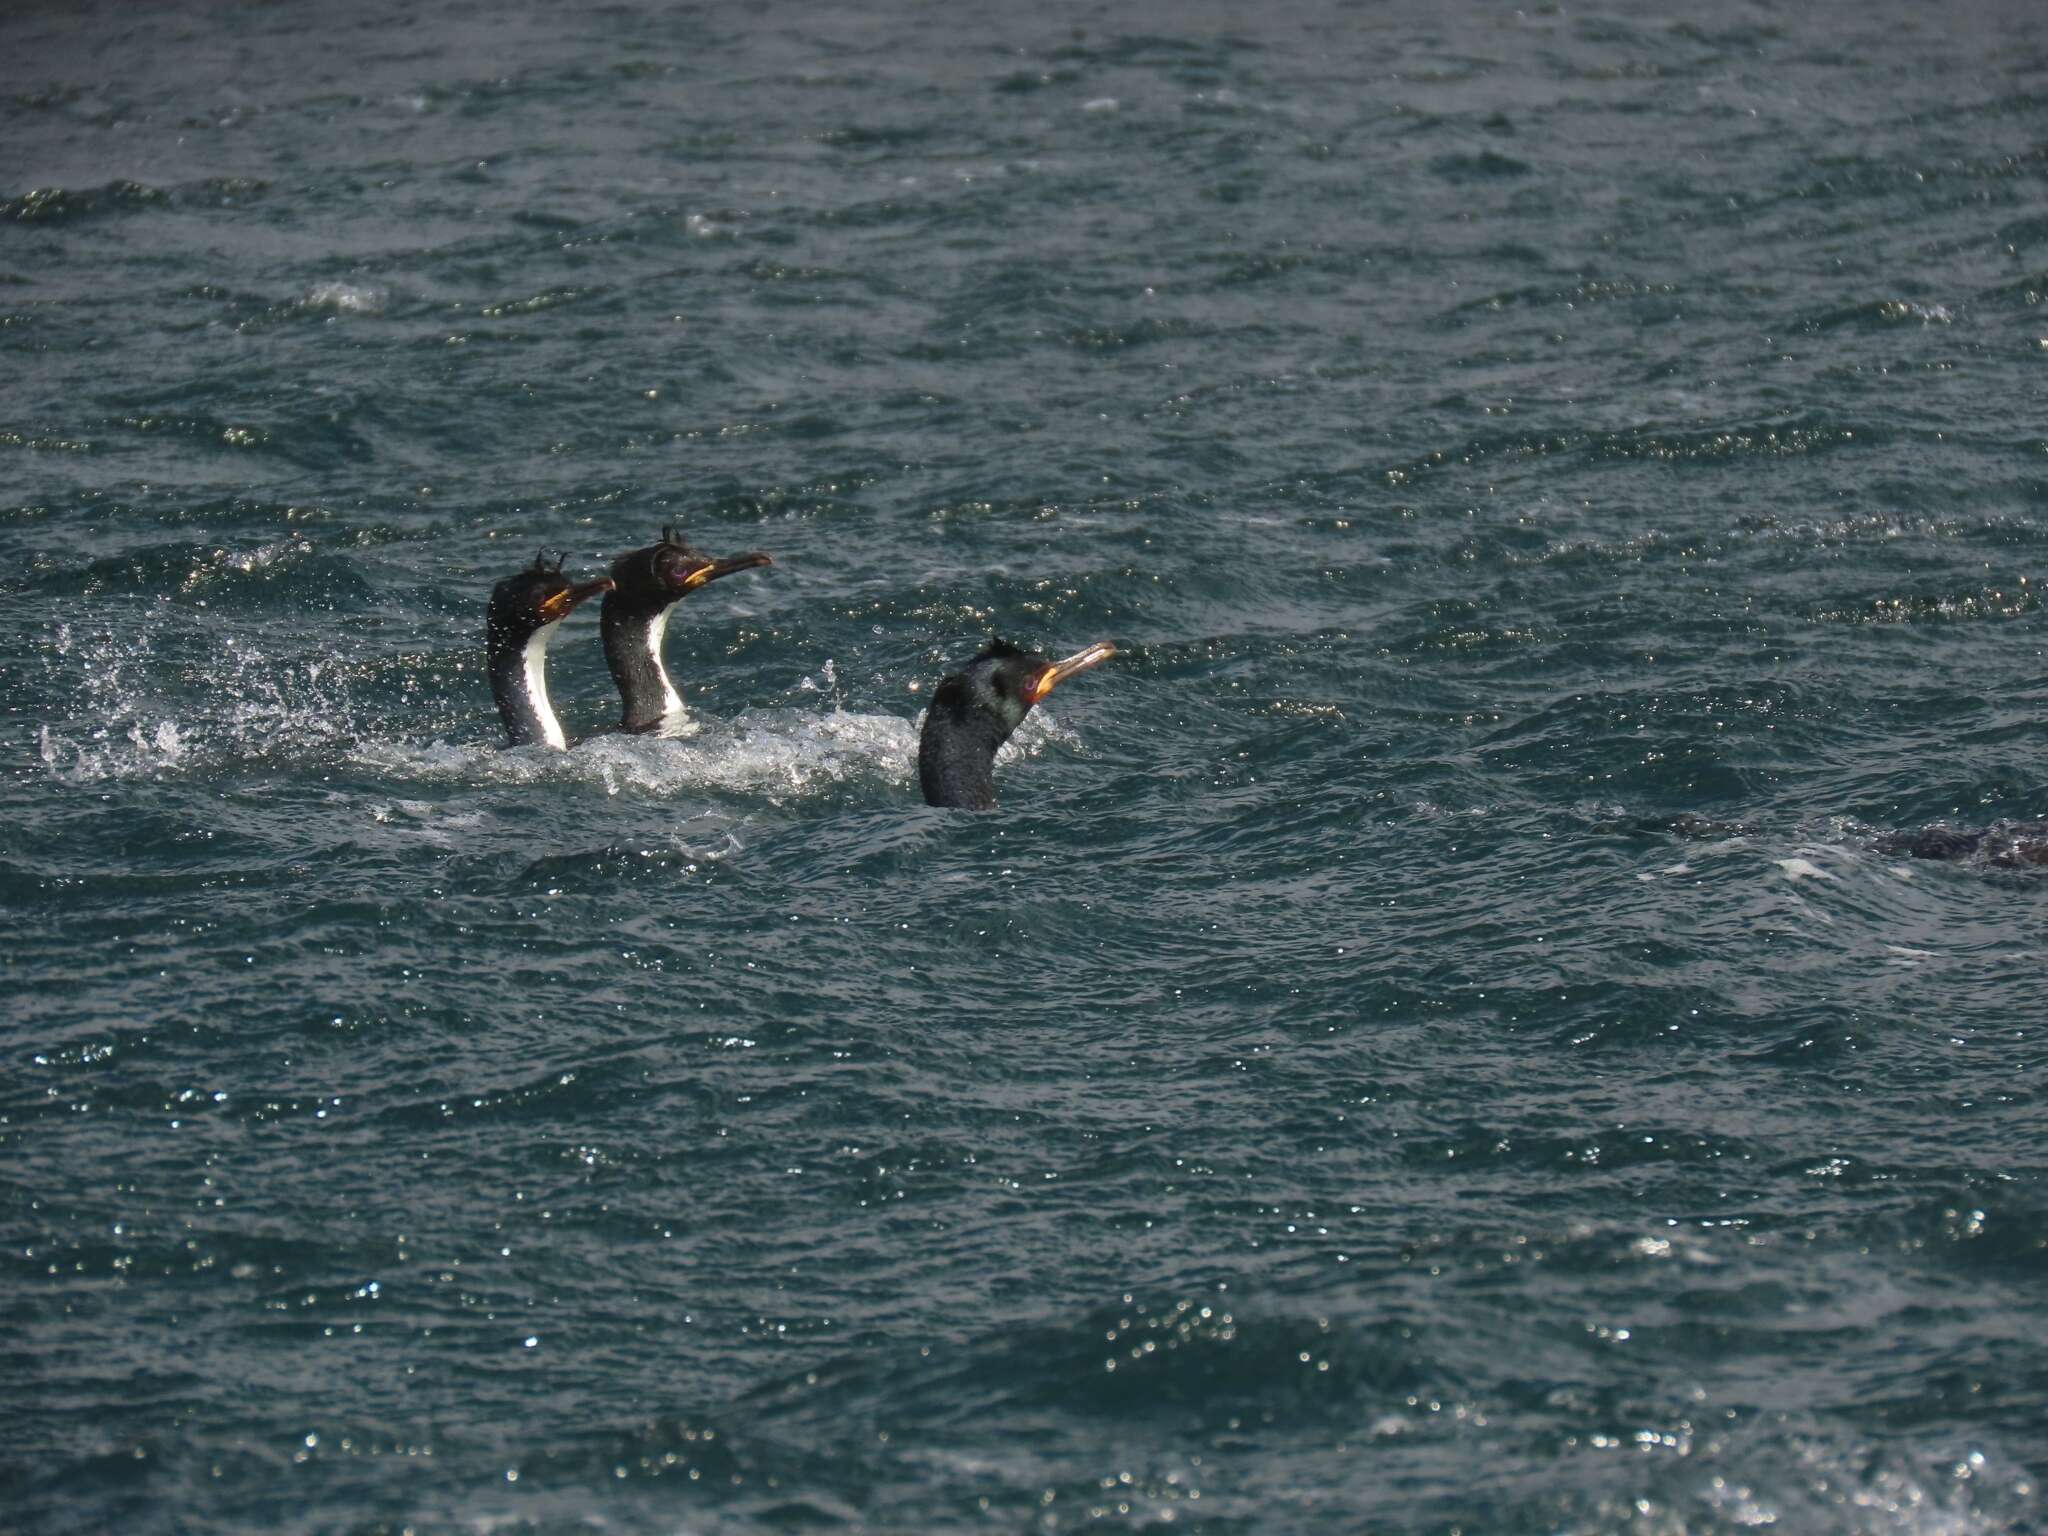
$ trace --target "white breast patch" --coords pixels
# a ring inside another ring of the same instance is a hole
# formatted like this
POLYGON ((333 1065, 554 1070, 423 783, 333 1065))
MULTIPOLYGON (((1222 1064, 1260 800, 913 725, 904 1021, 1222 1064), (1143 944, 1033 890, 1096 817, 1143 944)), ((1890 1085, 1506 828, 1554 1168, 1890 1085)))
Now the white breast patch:
POLYGON ((528 638, 524 651, 523 684, 530 704, 539 722, 547 745, 556 750, 566 750, 566 737, 551 704, 545 681, 546 652, 559 626, 558 622, 544 625, 528 638))
POLYGON ((650 660, 663 690, 663 712, 665 719, 680 716, 683 711, 683 704, 666 671, 661 657, 666 625, 674 608, 663 608, 646 629, 646 640, 650 660))

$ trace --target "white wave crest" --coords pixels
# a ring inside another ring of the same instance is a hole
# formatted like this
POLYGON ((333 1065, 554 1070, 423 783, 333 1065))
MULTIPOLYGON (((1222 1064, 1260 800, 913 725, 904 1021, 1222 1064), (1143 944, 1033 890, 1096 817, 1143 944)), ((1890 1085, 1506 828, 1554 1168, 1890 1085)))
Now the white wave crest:
MULTIPOLYGON (((901 793, 913 787, 920 721, 890 715, 854 713, 835 708, 819 715, 788 708, 751 710, 728 722, 691 716, 691 729, 680 735, 599 735, 579 742, 567 752, 439 742, 423 744, 370 739, 356 744, 350 761, 400 782, 584 783, 602 788, 607 794, 667 798, 705 792, 761 798, 778 805, 822 794, 842 786, 868 784, 901 793)), ((1049 716, 1034 714, 1000 752, 999 761, 1036 755, 1051 743, 1078 747, 1076 734, 1049 716)))
POLYGON ((778 804, 856 782, 901 785, 910 781, 917 743, 913 723, 897 717, 833 711, 822 715, 777 709, 752 711, 729 723, 693 717, 693 730, 678 736, 600 735, 579 743, 567 752, 434 743, 423 745, 372 740, 360 743, 351 756, 357 764, 400 779, 512 783, 575 782, 596 785, 609 794, 666 797, 695 791, 760 796, 778 804))
POLYGON ((388 297, 387 290, 374 286, 362 286, 335 281, 313 285, 302 297, 301 304, 308 309, 331 309, 341 313, 381 313, 388 297))
POLYGON ((332 751, 358 713, 343 668, 330 656, 310 660, 284 657, 232 633, 206 649, 193 648, 190 627, 204 618, 159 606, 138 621, 58 623, 43 657, 49 691, 70 706, 37 725, 36 754, 54 779, 74 784, 176 775, 293 754, 332 751))

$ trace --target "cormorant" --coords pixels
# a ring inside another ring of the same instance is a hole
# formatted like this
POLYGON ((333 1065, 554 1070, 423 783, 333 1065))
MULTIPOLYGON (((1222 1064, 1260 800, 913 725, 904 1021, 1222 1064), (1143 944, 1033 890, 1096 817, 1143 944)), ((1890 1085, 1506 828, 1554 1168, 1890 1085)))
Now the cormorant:
POLYGON ((918 762, 920 785, 928 805, 983 810, 995 808, 997 802, 992 774, 995 755, 1033 706, 1061 682, 1115 655, 1113 645, 1100 641, 1056 663, 997 638, 960 670, 944 677, 934 691, 921 733, 918 762))
POLYGON ((511 746, 540 745, 563 751, 568 744, 548 695, 545 676, 546 651, 564 617, 585 599, 613 588, 610 576, 577 585, 563 576, 561 558, 549 566, 543 552, 532 567, 498 582, 492 592, 487 609, 487 665, 493 692, 511 746))
POLYGON ((602 606, 601 629, 607 663, 622 697, 623 715, 617 730, 645 734, 681 717, 683 703, 663 664, 661 653, 666 624, 674 603, 701 585, 738 571, 774 564, 770 555, 759 551, 715 561, 689 547, 672 529, 664 528, 658 543, 620 555, 610 567, 611 587, 602 606))
POLYGON ((1918 834, 1896 834, 1879 842, 1880 851, 1922 859, 1952 861, 1979 859, 1996 867, 2015 868, 2048 865, 2048 823, 2000 821, 1982 829, 1962 829, 1939 825, 1923 828, 1918 834))

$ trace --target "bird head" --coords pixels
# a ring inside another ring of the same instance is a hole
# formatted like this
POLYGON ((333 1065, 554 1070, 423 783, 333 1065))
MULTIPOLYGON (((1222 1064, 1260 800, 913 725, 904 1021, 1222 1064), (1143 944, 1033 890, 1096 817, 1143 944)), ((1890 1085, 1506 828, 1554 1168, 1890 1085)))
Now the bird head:
POLYGON ((664 528, 659 542, 624 554, 612 563, 611 574, 621 601, 630 602, 634 608, 664 608, 703 585, 736 572, 774 564, 771 556, 759 550, 721 560, 703 554, 688 545, 674 529, 664 528))

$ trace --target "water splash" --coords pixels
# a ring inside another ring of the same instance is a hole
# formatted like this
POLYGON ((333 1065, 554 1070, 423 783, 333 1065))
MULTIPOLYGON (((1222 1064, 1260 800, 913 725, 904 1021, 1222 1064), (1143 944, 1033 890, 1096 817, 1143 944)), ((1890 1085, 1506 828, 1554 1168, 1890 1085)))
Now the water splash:
POLYGON ((333 653, 312 657, 279 656, 266 638, 206 632, 202 617, 161 604, 107 623, 89 619, 55 625, 42 659, 46 717, 35 726, 36 756, 51 778, 71 784, 162 776, 329 754, 356 734, 363 710, 352 694, 349 662, 333 653))
POLYGON ((299 303, 305 309, 329 309, 346 314, 376 314, 382 312, 388 299, 388 290, 372 285, 359 285, 336 281, 314 284, 303 296, 299 303))
POLYGON ((354 763, 398 780, 519 784, 566 782, 596 786, 608 794, 664 797, 707 792, 763 797, 778 805, 850 784, 907 785, 917 743, 912 723, 897 717, 832 711, 822 715, 776 709, 751 711, 730 722, 693 720, 694 731, 676 736, 600 735, 580 743, 567 753, 442 743, 418 744, 380 740, 363 741, 350 753, 354 763))

